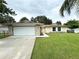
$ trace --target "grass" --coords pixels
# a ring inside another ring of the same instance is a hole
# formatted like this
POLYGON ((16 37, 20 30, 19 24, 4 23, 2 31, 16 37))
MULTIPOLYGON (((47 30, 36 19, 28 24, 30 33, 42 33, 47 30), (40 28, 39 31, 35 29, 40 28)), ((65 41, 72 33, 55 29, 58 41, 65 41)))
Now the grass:
POLYGON ((51 37, 45 38, 37 38, 33 51, 31 59, 79 59, 79 34, 67 33, 50 33, 49 36, 51 37))

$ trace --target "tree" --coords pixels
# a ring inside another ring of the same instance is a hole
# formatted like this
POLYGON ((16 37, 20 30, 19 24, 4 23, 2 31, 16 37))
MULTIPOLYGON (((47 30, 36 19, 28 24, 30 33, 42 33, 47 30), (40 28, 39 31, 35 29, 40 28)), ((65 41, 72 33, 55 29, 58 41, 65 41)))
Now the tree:
POLYGON ((45 25, 52 24, 52 20, 49 19, 45 16, 39 16, 35 17, 36 18, 31 20, 34 22, 39 23, 44 23, 45 25))
POLYGON ((34 21, 35 19, 33 16, 31 19, 32 22, 36 22, 34 21))
POLYGON ((20 22, 23 23, 29 21, 29 19, 25 17, 24 17, 20 19, 20 22))
POLYGON ((16 22, 14 18, 10 16, 6 15, 5 17, 6 23, 15 23, 16 22))
POLYGON ((57 21, 56 24, 58 25, 62 25, 61 21, 57 21))
POLYGON ((65 0, 61 7, 60 12, 61 16, 64 16, 64 11, 67 11, 69 15, 71 12, 72 7, 76 6, 74 5, 78 6, 79 2, 78 0, 65 0), (76 3, 77 3, 77 4, 76 5, 76 3))
POLYGON ((44 24, 48 25, 52 24, 52 20, 50 19, 46 20, 46 23, 44 24))
POLYGON ((6 15, 3 17, 2 16, 2 20, 0 22, 2 24, 7 23, 11 24, 9 23, 15 23, 16 22, 14 18, 12 16, 6 15))
MULTIPOLYGON (((13 9, 7 7, 7 2, 4 0, 0 0, 0 23, 4 23, 5 22, 6 24, 7 18, 6 20, 6 16, 11 17, 11 16, 8 15, 16 15, 15 12, 14 10, 13 12, 13 9)), ((13 18, 14 17, 12 17, 12 18, 13 18)))
POLYGON ((79 28, 79 21, 75 20, 71 20, 66 23, 65 24, 68 28, 72 29, 79 28))
POLYGON ((7 5, 7 2, 4 0, 0 0, 0 15, 4 16, 5 15, 10 15, 8 14, 12 15, 16 15, 14 10, 13 12, 13 9, 9 8, 5 5, 7 5))

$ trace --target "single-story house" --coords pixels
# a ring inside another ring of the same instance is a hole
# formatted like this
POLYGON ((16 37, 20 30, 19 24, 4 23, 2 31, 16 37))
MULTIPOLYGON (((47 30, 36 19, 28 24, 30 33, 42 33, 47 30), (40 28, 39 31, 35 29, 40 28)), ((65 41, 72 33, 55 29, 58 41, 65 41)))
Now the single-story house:
MULTIPOLYGON (((10 33, 8 34, 18 36, 22 35, 21 36, 23 35, 26 36, 24 35, 29 36, 39 36, 46 33, 55 32, 67 32, 67 30, 71 30, 70 29, 63 25, 59 25, 55 24, 55 23, 50 25, 46 25, 39 23, 28 22, 22 23, 16 22, 18 23, 8 24, 5 26, 1 25, 0 28, 0 32, 5 32, 3 31, 10 33)), ((79 33, 79 27, 78 29, 74 29, 75 34, 76 33, 79 33)))
POLYGON ((41 31, 42 29, 41 28, 42 24, 38 23, 13 23, 12 25, 8 25, 9 27, 9 32, 11 35, 15 35, 15 36, 20 35, 24 35, 31 36, 29 35, 34 36, 40 36, 42 32, 41 31))
MULTIPOLYGON (((39 23, 31 23, 27 22, 29 23, 14 23, 10 26, 9 27, 9 33, 12 35, 26 35, 39 36, 46 33, 55 32, 67 32, 67 30, 71 30, 69 28, 63 25, 58 25, 54 23, 50 25, 46 25, 39 23)), ((79 33, 79 28, 75 29, 74 30, 75 33, 79 33)))

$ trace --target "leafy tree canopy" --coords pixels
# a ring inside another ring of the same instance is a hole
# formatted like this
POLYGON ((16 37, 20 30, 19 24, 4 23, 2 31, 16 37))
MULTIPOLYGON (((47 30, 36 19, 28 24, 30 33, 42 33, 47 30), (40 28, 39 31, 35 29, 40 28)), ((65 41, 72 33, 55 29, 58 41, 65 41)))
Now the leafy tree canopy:
POLYGON ((32 17, 31 21, 38 23, 44 23, 45 25, 52 24, 52 20, 47 18, 46 16, 38 16, 34 18, 32 17))
POLYGON ((23 23, 27 21, 29 21, 29 19, 25 17, 22 17, 20 20, 21 23, 23 23))
POLYGON ((7 7, 7 2, 4 0, 0 0, 0 23, 6 23, 10 21, 14 21, 13 17, 9 16, 12 15, 16 15, 15 12, 14 10, 13 12, 13 9, 7 7))
POLYGON ((12 16, 6 15, 5 16, 0 18, 1 19, 3 20, 0 20, 1 25, 2 24, 7 23, 15 23, 16 22, 14 18, 12 16))
POLYGON ((56 24, 61 25, 62 25, 61 21, 57 21, 56 24))
POLYGON ((71 20, 64 24, 69 28, 72 29, 79 28, 79 21, 78 21, 74 19, 75 20, 71 20))
POLYGON ((34 20, 36 19, 33 17, 31 17, 31 21, 34 22, 36 22, 34 20))
POLYGON ((13 9, 7 7, 7 2, 4 0, 0 0, 0 15, 16 15, 15 12, 14 10, 13 12, 13 9))

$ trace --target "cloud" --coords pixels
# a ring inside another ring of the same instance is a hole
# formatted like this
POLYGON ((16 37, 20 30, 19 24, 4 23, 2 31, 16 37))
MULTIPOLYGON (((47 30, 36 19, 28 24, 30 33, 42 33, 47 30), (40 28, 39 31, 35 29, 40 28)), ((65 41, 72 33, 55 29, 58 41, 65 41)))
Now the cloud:
MULTIPOLYGON (((59 14, 59 10, 64 0, 5 0, 8 2, 8 6, 14 9, 18 15, 16 16, 15 17, 17 22, 21 17, 25 16, 29 18, 30 19, 33 15, 34 17, 40 15, 45 15, 50 18, 54 20, 52 21, 58 21, 59 20, 63 22, 68 21, 66 20, 63 21, 63 19, 73 18, 70 16, 71 17, 68 16, 64 18, 62 18, 59 14)), ((72 15, 72 16, 76 17, 73 15, 72 15)))
POLYGON ((34 14, 38 13, 36 14, 42 14, 48 11, 48 12, 52 10, 51 9, 56 7, 58 5, 58 1, 60 0, 7 0, 8 3, 10 7, 11 7, 16 10, 23 12, 30 13, 36 13, 34 14))

